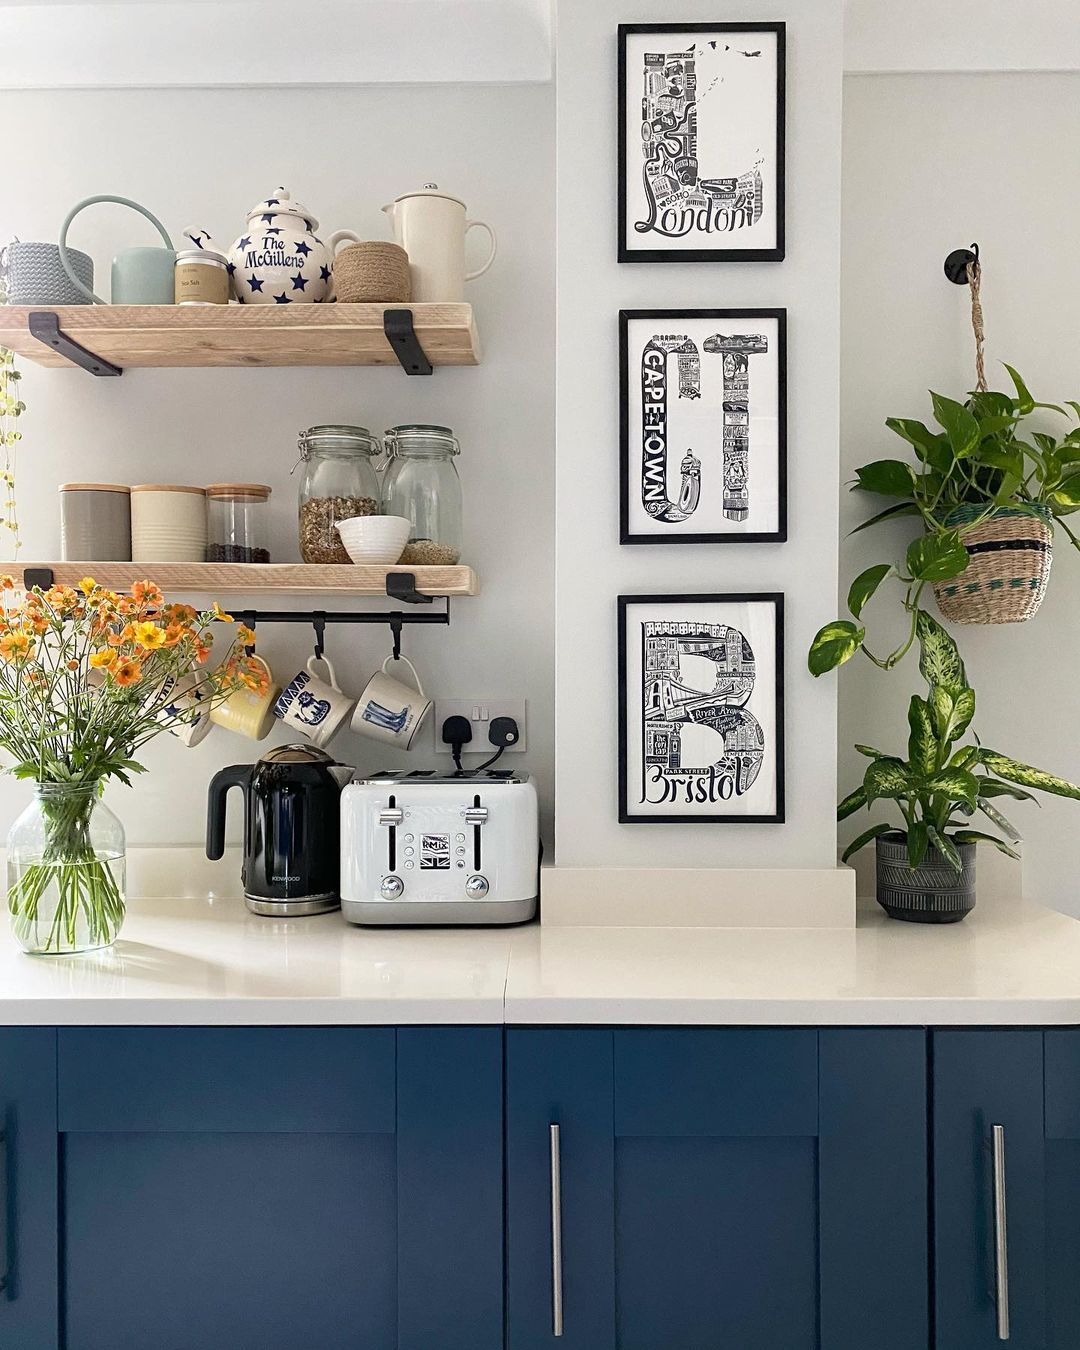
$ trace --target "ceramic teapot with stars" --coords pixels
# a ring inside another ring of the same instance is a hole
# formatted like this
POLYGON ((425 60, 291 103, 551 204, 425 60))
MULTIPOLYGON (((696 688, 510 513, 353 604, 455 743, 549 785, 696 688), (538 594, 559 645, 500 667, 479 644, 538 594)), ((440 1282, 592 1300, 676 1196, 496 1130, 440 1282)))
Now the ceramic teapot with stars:
POLYGON ((338 245, 344 241, 359 242, 361 238, 350 230, 338 230, 323 241, 316 233, 320 222, 282 186, 248 212, 246 228, 228 250, 220 249, 206 231, 190 228, 183 231, 196 247, 215 249, 225 255, 233 294, 243 304, 319 303, 331 298, 331 266, 338 245))

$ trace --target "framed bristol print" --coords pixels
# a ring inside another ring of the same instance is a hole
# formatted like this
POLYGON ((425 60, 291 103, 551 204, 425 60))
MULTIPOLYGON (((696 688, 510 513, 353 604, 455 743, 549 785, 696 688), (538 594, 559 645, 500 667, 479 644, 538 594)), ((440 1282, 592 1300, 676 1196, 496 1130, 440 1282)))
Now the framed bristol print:
POLYGON ((784 257, 785 24, 781 23, 631 24, 619 25, 618 118, 619 207, 619 262, 732 261, 778 261, 784 257))
POLYGON ((781 309, 635 311, 620 312, 620 543, 627 544, 774 542, 786 540, 786 311, 781 309))
POLYGON ((619 821, 624 822, 780 822, 784 821, 783 595, 774 593, 619 596, 619 821))

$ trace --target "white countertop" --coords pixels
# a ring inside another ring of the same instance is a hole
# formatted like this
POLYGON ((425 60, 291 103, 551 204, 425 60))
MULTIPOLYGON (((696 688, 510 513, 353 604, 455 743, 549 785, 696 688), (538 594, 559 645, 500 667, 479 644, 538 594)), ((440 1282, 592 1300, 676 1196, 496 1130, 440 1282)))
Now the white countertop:
POLYGON ((1080 1025, 1080 921, 1018 901, 981 904, 963 924, 935 927, 889 922, 873 906, 864 911, 855 930, 539 927, 504 930, 363 930, 348 926, 338 914, 281 921, 250 916, 240 899, 133 900, 120 940, 113 949, 72 957, 26 957, 5 930, 0 933, 0 1025, 560 1023, 704 1025, 1080 1025))

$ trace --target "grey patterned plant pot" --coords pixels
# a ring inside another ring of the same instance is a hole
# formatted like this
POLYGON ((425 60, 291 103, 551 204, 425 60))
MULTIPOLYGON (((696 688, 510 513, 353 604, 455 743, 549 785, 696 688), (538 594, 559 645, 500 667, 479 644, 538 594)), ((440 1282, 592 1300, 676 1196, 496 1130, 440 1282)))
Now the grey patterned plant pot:
POLYGON ((906 921, 926 923, 951 923, 960 921, 973 909, 976 901, 976 844, 957 844, 963 866, 959 875, 939 850, 931 845, 922 864, 913 870, 909 865, 906 836, 898 832, 891 832, 876 839, 876 899, 890 917, 906 921))

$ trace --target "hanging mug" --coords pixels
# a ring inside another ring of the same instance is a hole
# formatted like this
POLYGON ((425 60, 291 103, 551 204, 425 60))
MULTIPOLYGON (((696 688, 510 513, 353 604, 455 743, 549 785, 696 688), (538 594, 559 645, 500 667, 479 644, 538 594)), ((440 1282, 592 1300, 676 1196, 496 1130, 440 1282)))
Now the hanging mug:
POLYGON ((70 211, 62 226, 59 241, 60 260, 68 276, 77 289, 94 303, 120 305, 173 305, 175 300, 175 268, 176 252, 171 239, 161 222, 146 208, 124 197, 102 194, 84 199, 70 211), (88 206, 103 202, 127 206, 142 215, 155 226, 165 243, 165 247, 153 246, 132 247, 117 253, 112 262, 110 302, 104 301, 77 276, 72 255, 66 244, 68 230, 76 215, 88 206))
POLYGON ((340 690, 333 666, 326 656, 313 656, 308 659, 305 667, 284 688, 274 703, 272 714, 292 730, 301 732, 320 748, 328 743, 348 718, 354 707, 354 701, 340 690), (315 666, 321 662, 329 673, 329 682, 320 679, 315 673, 315 666))
POLYGON ((382 665, 381 670, 372 675, 356 704, 351 721, 351 731, 408 750, 433 701, 425 695, 415 668, 407 658, 388 656, 382 665), (387 665, 404 664, 411 674, 415 688, 410 687, 387 673, 387 665))

